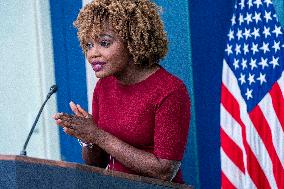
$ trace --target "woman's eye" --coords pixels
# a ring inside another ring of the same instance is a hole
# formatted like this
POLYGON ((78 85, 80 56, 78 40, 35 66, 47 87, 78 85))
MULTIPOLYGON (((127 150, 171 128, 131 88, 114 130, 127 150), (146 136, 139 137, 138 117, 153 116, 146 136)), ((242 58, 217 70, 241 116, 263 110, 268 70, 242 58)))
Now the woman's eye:
POLYGON ((94 45, 91 43, 87 43, 87 45, 86 45, 88 50, 91 50, 89 49, 93 48, 94 45))
POLYGON ((99 43, 102 47, 106 47, 106 48, 110 46, 112 44, 108 41, 104 40, 102 41, 99 42, 99 43))

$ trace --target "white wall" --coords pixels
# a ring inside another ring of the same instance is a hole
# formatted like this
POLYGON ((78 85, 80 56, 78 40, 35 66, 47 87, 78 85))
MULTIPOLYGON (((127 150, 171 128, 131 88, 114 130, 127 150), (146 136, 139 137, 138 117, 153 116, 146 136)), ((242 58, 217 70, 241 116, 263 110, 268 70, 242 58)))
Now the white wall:
MULTIPOLYGON (((16 0, 10 1, 0 1, 0 96, 0 154, 10 154, 17 155, 19 154, 30 129, 39 109, 47 94, 51 85, 55 83, 54 75, 52 45, 51 30, 49 7, 49 1, 27 0, 16 0)), ((56 111, 56 101, 54 95, 48 102, 38 123, 34 134, 31 139, 27 149, 28 156, 52 159, 60 159, 58 129, 51 117, 56 111)))

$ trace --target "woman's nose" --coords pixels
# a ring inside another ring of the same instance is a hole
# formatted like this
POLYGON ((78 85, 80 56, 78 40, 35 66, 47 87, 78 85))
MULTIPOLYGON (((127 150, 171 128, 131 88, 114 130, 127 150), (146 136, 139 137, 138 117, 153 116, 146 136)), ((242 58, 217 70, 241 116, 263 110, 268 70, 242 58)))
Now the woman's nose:
POLYGON ((99 49, 98 49, 96 45, 93 45, 89 50, 88 48, 87 55, 88 57, 93 58, 101 56, 100 55, 99 49))

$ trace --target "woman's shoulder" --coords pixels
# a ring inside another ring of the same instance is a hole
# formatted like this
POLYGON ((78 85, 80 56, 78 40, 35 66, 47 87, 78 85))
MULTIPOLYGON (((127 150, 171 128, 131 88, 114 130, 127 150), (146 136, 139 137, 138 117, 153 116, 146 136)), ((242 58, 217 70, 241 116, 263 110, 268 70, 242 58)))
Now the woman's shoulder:
POLYGON ((174 90, 176 89, 185 87, 185 85, 183 81, 178 77, 174 75, 168 71, 166 69, 161 67, 158 73, 157 72, 156 80, 155 82, 157 86, 160 86, 166 89, 167 90, 172 89, 170 90, 174 90))
POLYGON ((190 100, 188 91, 186 86, 182 80, 173 74, 163 68, 158 72, 160 72, 155 83, 155 94, 154 94, 157 98, 157 107, 161 107, 160 106, 167 98, 167 102, 171 101, 177 103, 178 101, 184 103, 184 105, 187 105, 190 100))

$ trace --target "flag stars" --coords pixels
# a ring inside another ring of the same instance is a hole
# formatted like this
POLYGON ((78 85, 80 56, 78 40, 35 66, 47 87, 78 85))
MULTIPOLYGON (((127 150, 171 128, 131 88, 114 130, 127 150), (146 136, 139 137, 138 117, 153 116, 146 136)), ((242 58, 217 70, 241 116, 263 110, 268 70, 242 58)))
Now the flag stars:
POLYGON ((271 0, 264 0, 264 1, 266 4, 268 8, 270 4, 272 4, 271 0))
POLYGON ((244 44, 243 51, 244 51, 244 55, 246 55, 249 51, 249 45, 248 44, 244 44))
POLYGON ((252 0, 248 0, 247 4, 249 8, 250 9, 253 5, 252 0))
POLYGON ((224 50, 227 52, 228 56, 231 54, 233 54, 232 47, 231 45, 227 44, 227 48, 224 50))
POLYGON ((274 49, 275 53, 279 50, 280 50, 280 41, 278 42, 274 41, 274 45, 271 47, 274 49))
POLYGON ((248 82, 249 80, 249 85, 252 85, 250 84, 255 83, 254 75, 255 76, 254 74, 250 74, 249 72, 248 82))
POLYGON ((235 69, 235 70, 239 68, 239 60, 235 58, 234 59, 233 65, 235 69))
POLYGON ((230 40, 234 39, 234 31, 230 29, 229 34, 227 36, 229 37, 229 41, 232 41, 230 40))
POLYGON ((269 12, 265 11, 265 16, 264 17, 266 20, 267 23, 269 20, 272 20, 271 16, 271 12, 269 12))
POLYGON ((251 38, 250 29, 245 28, 245 33, 244 31, 243 36, 244 34, 246 41, 250 36, 251 38))
POLYGON ((241 62, 242 68, 243 70, 247 68, 247 60, 243 58, 242 59, 242 64, 241 62))
POLYGON ((260 83, 261 86, 264 82, 267 82, 265 76, 266 78, 266 74, 264 74, 260 73, 259 77, 257 79, 260 83))
POLYGON ((236 54, 236 55, 241 54, 241 50, 239 49, 241 49, 241 45, 236 44, 235 50, 236 54))
POLYGON ((263 58, 262 56, 261 58, 261 62, 259 62, 259 65, 263 67, 261 68, 264 69, 264 68, 269 66, 267 62, 268 60, 263 58))
POLYGON ((254 37, 255 40, 257 37, 260 37, 259 31, 259 27, 258 29, 254 28, 254 31, 251 33, 254 37))
POLYGON ((254 70, 252 69, 257 68, 256 59, 251 58, 251 60, 249 64, 251 66, 251 70, 254 70))
POLYGON ((277 66, 279 66, 278 59, 279 61, 279 57, 275 58, 273 55, 272 59, 273 60, 269 62, 272 66, 273 64, 273 69, 277 66))
POLYGON ((247 88, 247 90, 245 94, 248 101, 250 98, 253 98, 252 94, 253 90, 251 88, 251 90, 247 88))
POLYGON ((258 21, 261 21, 261 17, 260 19, 261 13, 256 13, 255 11, 253 19, 254 19, 257 25, 258 21))
POLYGON ((239 19, 239 25, 241 25, 244 21, 243 15, 241 14, 240 13, 239 17, 238 21, 239 19))
POLYGON ((275 28, 272 32, 273 34, 274 32, 277 38, 278 36, 278 35, 282 34, 280 25, 278 28, 275 24, 275 28))
POLYGON ((251 50, 253 51, 253 55, 257 52, 259 52, 258 48, 258 44, 252 43, 252 47, 251 50))
POLYGON ((257 7, 258 9, 261 4, 262 6, 262 4, 261 0, 255 0, 254 3, 257 7))
POLYGON ((242 10, 245 6, 244 0, 241 0, 241 2, 239 4, 242 10))
POLYGON ((252 23, 252 14, 247 13, 245 18, 243 19, 247 22, 248 26, 251 21, 252 23))
POLYGON ((284 31, 277 21, 277 17, 273 8, 272 0, 238 0, 235 4, 235 12, 231 19, 231 28, 227 34, 227 46, 225 50, 226 57, 224 59, 225 63, 228 58, 229 60, 229 65, 232 69, 236 78, 241 91, 241 93, 248 106, 248 110, 258 102, 272 85, 275 79, 277 79, 282 70, 279 71, 282 65, 282 60, 280 55, 284 47, 283 41, 284 35, 284 31))
POLYGON ((270 29, 268 26, 267 29, 264 25, 264 29, 263 33, 265 36, 266 39, 268 37, 266 36, 271 36, 270 29))
POLYGON ((276 14, 273 15, 273 16, 276 20, 278 23, 278 18, 276 14))
POLYGON ((262 47, 259 48, 264 51, 263 52, 265 55, 265 53, 270 51, 268 47, 269 45, 269 43, 266 43, 264 41, 262 47))
POLYGON ((236 17, 234 13, 231 19, 232 25, 232 26, 236 24, 236 17))
POLYGON ((242 30, 238 29, 237 34, 238 39, 239 41, 242 37, 243 39, 242 32, 243 34, 242 30))
POLYGON ((245 76, 245 75, 241 73, 239 78, 238 79, 241 83, 241 85, 245 83, 246 83, 245 76))

